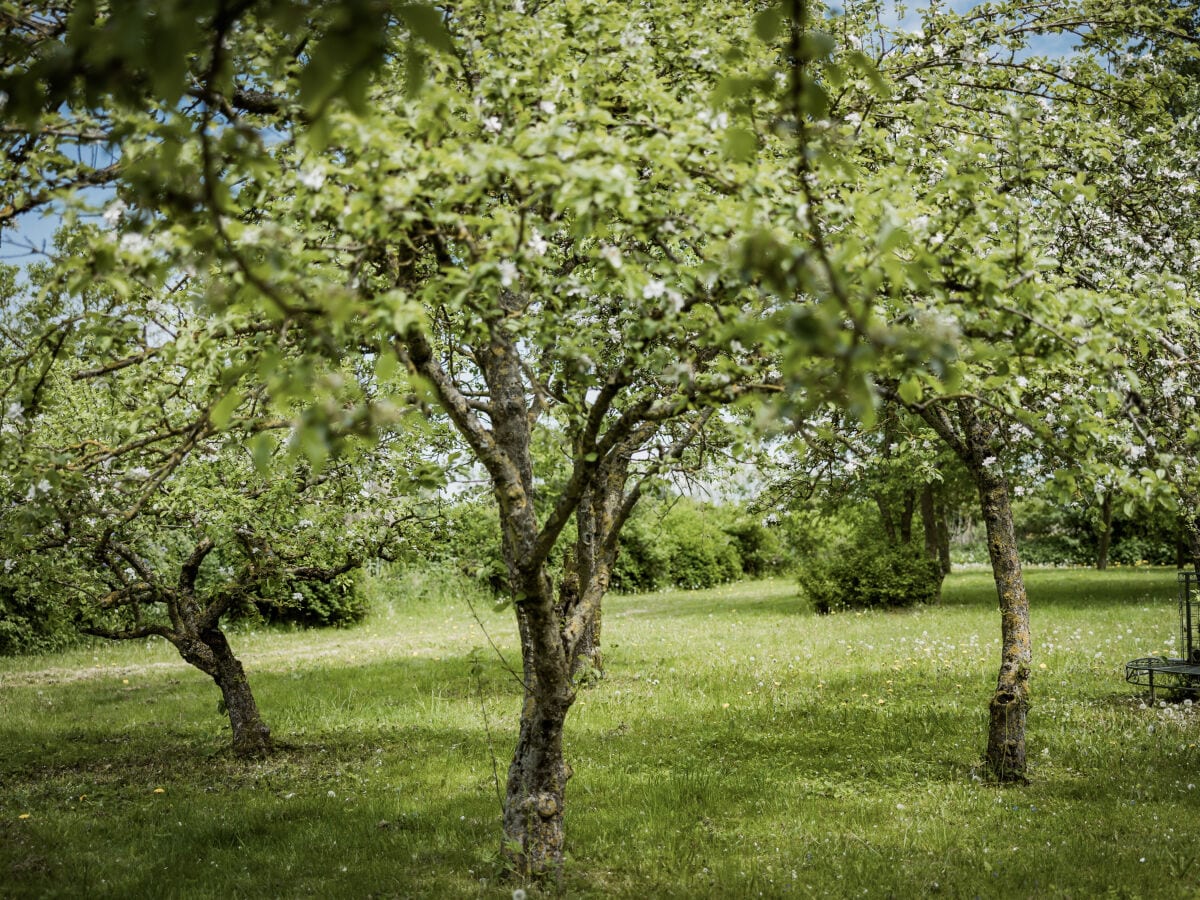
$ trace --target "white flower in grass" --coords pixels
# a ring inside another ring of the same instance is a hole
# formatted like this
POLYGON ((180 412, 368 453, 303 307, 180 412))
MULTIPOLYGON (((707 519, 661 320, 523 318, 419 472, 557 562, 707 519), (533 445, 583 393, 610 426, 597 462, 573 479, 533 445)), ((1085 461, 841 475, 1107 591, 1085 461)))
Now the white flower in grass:
POLYGON ((503 128, 502 121, 498 116, 493 115, 484 119, 483 124, 484 130, 493 134, 499 134, 503 128))
POLYGON ((511 286, 517 279, 519 274, 516 266, 511 260, 505 260, 500 263, 498 268, 500 275, 501 285, 505 287, 511 286))
POLYGON ((556 113, 557 109, 556 103, 554 101, 544 100, 539 103, 539 107, 544 114, 548 115, 552 115, 556 113))

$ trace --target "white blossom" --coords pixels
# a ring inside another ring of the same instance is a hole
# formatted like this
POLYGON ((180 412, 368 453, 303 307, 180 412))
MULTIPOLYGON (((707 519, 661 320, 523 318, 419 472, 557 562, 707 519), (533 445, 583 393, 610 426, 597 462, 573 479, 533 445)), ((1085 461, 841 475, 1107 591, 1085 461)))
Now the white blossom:
POLYGON ((499 134, 502 129, 502 120, 497 116, 493 115, 484 119, 483 124, 485 131, 495 134, 499 134))
POLYGON ((300 183, 311 190, 320 190, 324 185, 326 178, 325 172, 320 168, 315 168, 304 171, 299 174, 299 179, 300 183))
POLYGON ((122 251, 133 253, 139 253, 148 252, 153 246, 151 241, 145 236, 139 233, 127 233, 121 236, 119 247, 122 251))
POLYGON ((651 279, 643 288, 642 295, 645 300, 655 299, 663 296, 666 292, 666 288, 663 281, 656 279, 651 279))
POLYGON ((505 287, 509 287, 515 282, 518 277, 518 271, 516 266, 511 260, 504 260, 498 266, 500 274, 501 285, 505 287))
POLYGON ((102 214, 102 218, 109 227, 115 227, 124 215, 128 208, 127 204, 121 199, 117 199, 106 207, 102 214))
POLYGON ((620 269, 622 265, 622 259, 620 249, 612 245, 603 245, 600 251, 601 257, 615 269, 620 269))
POLYGON ((533 230, 527 243, 531 251, 540 256, 544 256, 548 248, 548 243, 537 229, 533 230))
POLYGON ((544 100, 539 103, 539 107, 544 114, 553 115, 557 110, 557 106, 554 101, 544 100))

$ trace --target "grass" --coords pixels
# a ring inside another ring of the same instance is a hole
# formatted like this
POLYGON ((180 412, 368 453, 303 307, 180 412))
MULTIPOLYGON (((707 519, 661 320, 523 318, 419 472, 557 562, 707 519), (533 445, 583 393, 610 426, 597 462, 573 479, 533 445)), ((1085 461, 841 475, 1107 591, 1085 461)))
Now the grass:
MULTIPOLYGON (((976 771, 1000 649, 994 591, 985 572, 952 575, 940 606, 910 611, 816 617, 803 611, 787 580, 739 584, 710 591, 609 598, 605 626, 609 677, 581 694, 569 721, 568 864, 560 891, 578 897, 924 896, 989 897, 1190 896, 1200 891, 1200 778, 1194 706, 1149 707, 1122 679, 1124 661, 1166 650, 1175 629, 1173 572, 1037 570, 1028 573, 1034 629, 1034 707, 1030 716, 1031 785, 1002 789, 979 781, 976 771)), ((230 758, 214 686, 159 644, 105 646, 56 656, 0 660, 0 897, 511 897, 496 863, 500 823, 492 758, 503 777, 515 732, 517 688, 462 602, 407 596, 385 605, 364 626, 337 632, 242 632, 234 637, 266 716, 286 748, 266 762, 230 758)), ((511 661, 518 658, 510 616, 482 611, 487 630, 511 661)))

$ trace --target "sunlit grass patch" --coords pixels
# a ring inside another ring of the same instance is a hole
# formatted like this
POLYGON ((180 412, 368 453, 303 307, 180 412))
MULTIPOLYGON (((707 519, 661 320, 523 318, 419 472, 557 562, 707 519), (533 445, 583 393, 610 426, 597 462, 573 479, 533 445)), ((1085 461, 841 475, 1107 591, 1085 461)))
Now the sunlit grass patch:
MULTIPOLYGON (((889 613, 810 615, 785 580, 726 586, 713 591, 609 598, 605 622, 609 677, 582 692, 568 722, 568 864, 562 887, 572 896, 689 897, 781 896, 1090 896, 1111 889, 1153 898, 1197 889, 1200 869, 1188 862, 1200 840, 1196 706, 1149 706, 1121 680, 1124 661, 1162 649, 1175 630, 1173 572, 1048 570, 1029 573, 1035 652, 1029 744, 1032 784, 1000 790, 976 779, 999 650, 995 594, 985 573, 954 575, 939 606, 889 613)), ((512 896, 498 869, 499 813, 494 772, 503 780, 515 732, 519 689, 460 598, 406 602, 400 597, 359 628, 330 632, 243 631, 234 638, 282 751, 271 759, 249 763, 231 758, 214 686, 159 647, 139 645, 4 662, 0 674, 0 881, 5 896, 512 896)), ((482 604, 481 622, 512 663, 518 659, 513 623, 482 604)))

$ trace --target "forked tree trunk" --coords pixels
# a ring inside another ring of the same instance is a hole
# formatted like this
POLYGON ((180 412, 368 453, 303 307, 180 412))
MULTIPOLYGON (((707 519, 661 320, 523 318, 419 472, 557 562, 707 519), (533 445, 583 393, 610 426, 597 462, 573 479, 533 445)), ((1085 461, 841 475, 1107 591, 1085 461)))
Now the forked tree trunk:
POLYGON ((212 629, 201 634, 201 639, 212 651, 215 667, 213 677, 221 691, 231 726, 233 750, 236 755, 247 757, 259 757, 268 755, 273 749, 270 731, 261 716, 241 662, 235 657, 223 632, 218 629, 212 629))
POLYGON ((1101 517, 1095 566, 1097 570, 1106 570, 1108 566, 1108 561, 1112 535, 1112 526, 1113 514, 1111 493, 1105 493, 1101 507, 1101 517))
POLYGON ((978 489, 987 533, 989 555, 999 600, 1002 630, 1002 660, 996 689, 989 705, 989 722, 986 761, 989 772, 1000 782, 1024 781, 1026 768, 1026 719, 1029 703, 1029 681, 1031 657, 1031 640, 1028 602, 1019 559, 1007 484, 1004 478, 979 467, 973 471, 978 489))

